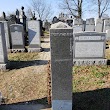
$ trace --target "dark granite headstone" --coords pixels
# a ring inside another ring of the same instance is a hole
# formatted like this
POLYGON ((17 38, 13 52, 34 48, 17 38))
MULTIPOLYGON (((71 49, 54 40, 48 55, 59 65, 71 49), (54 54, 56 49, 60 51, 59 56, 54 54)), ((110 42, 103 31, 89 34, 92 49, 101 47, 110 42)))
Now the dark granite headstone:
POLYGON ((50 30, 50 34, 51 52, 51 63, 52 81, 52 110, 72 110, 72 63, 72 47, 73 33, 73 29, 66 24, 64 23, 58 22, 60 23, 53 24, 52 28, 50 30))

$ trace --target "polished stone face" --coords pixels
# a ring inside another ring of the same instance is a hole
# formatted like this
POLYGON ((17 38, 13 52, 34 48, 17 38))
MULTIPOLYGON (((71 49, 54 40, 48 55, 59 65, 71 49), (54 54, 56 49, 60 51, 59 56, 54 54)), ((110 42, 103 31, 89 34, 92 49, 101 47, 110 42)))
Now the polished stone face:
POLYGON ((106 62, 106 61, 102 59, 105 59, 105 45, 106 35, 105 33, 89 32, 84 32, 82 33, 76 33, 74 34, 73 49, 73 64, 80 65, 87 65, 85 64, 90 65, 98 64, 101 65, 99 64, 103 65, 104 64, 105 66, 106 62))
POLYGON ((40 39, 41 41, 40 36, 40 22, 39 21, 31 20, 33 21, 28 21, 28 29, 29 43, 29 48, 40 48, 41 46, 40 39))
POLYGON ((71 29, 65 28, 66 26, 64 23, 63 26, 64 28, 56 29, 57 26, 56 25, 55 29, 50 29, 50 35, 51 51, 51 64, 52 80, 52 109, 55 110, 72 110, 72 63, 73 65, 72 58, 72 50, 73 34, 73 29, 71 29))
POLYGON ((23 26, 19 24, 14 24, 10 25, 11 41, 12 45, 12 49, 19 49, 24 48, 24 39, 23 26))

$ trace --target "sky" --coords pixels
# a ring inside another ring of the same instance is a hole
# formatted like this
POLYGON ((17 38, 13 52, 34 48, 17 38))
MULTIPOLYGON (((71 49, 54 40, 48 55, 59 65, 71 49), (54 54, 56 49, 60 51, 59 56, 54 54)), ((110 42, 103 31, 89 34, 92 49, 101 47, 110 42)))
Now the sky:
MULTIPOLYGON (((0 3, 0 15, 1 17, 3 10, 6 14, 9 13, 17 11, 15 10, 17 9, 21 9, 21 6, 24 6, 25 9, 24 9, 26 12, 27 7, 31 6, 31 0, 2 0, 0 3)), ((54 10, 53 16, 56 16, 54 15, 58 14, 58 5, 57 5, 59 0, 45 0, 45 2, 50 3, 51 3, 52 7, 54 10)))
MULTIPOLYGON (((3 10, 6 14, 7 16, 8 13, 15 12, 17 8, 18 9, 20 10, 22 5, 23 6, 24 6, 25 9, 24 10, 26 13, 27 7, 31 6, 31 0, 2 0, 0 3, 0 15, 1 17, 3 10)), ((53 17, 56 16, 58 17, 59 13, 63 11, 61 9, 60 11, 59 5, 58 5, 61 0, 45 0, 45 2, 50 3, 51 3, 51 4, 53 11, 53 17)), ((96 14, 95 16, 93 12, 88 12, 90 13, 84 13, 84 18, 96 17, 96 14)))

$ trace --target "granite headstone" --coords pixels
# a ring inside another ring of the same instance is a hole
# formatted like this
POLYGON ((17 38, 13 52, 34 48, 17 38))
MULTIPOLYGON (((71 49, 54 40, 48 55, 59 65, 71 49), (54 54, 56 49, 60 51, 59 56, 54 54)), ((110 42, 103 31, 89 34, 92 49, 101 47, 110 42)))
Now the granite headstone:
POLYGON ((105 58, 105 48, 106 42, 105 44, 106 38, 106 33, 89 32, 83 32, 81 33, 74 33, 74 37, 73 46, 74 50, 73 48, 73 64, 75 65, 79 65, 77 66, 82 65, 105 65, 107 64, 107 60, 105 58))
POLYGON ((95 23, 94 18, 89 18, 91 19, 86 19, 86 24, 85 31, 95 31, 95 23))
POLYGON ((73 29, 66 24, 61 22, 57 22, 59 23, 56 23, 51 26, 50 33, 51 52, 51 63, 52 81, 52 110, 72 110, 72 49, 73 33, 73 29))
POLYGON ((103 19, 97 19, 96 22, 95 31, 98 32, 103 32, 103 19))
POLYGON ((4 25, 1 21, 0 24, 0 69, 5 70, 6 70, 7 65, 8 61, 7 53, 6 42, 5 38, 4 25))
POLYGON ((19 24, 13 24, 11 25, 10 26, 11 40, 11 47, 12 47, 11 51, 14 52, 14 51, 17 52, 17 51, 20 52, 24 52, 25 51, 24 38, 24 32, 23 25, 19 24))
POLYGON ((34 52, 41 51, 41 40, 40 31, 41 33, 40 26, 40 22, 35 20, 30 20, 32 21, 28 21, 28 31, 29 41, 29 45, 28 52, 34 52))

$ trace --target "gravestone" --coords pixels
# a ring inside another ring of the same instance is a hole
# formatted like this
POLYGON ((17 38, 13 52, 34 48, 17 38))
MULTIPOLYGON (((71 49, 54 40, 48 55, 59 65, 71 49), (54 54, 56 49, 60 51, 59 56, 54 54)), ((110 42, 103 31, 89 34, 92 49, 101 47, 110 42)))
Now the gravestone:
POLYGON ((86 24, 85 31, 95 31, 95 23, 94 18, 89 18, 91 19, 86 19, 86 24))
POLYGON ((74 33, 84 31, 84 27, 83 20, 81 19, 74 19, 73 27, 73 31, 74 33))
POLYGON ((98 32, 103 32, 103 20, 101 19, 97 19, 96 22, 95 31, 98 32))
POLYGON ((4 25, 1 21, 0 24, 0 69, 5 70, 6 70, 7 65, 8 61, 7 53, 6 42, 5 38, 4 25))
POLYGON ((52 81, 52 110, 72 110, 72 49, 73 33, 73 29, 66 24, 61 22, 59 22, 57 23, 52 25, 50 30, 50 34, 51 52, 51 63, 52 81))
POLYGON ((1 22, 4 23, 4 27, 5 35, 6 43, 7 51, 10 52, 10 41, 11 43, 10 39, 9 26, 8 22, 6 21, 1 22))
POLYGON ((110 29, 110 19, 106 19, 108 20, 104 20, 104 25, 103 32, 107 32, 105 31, 110 29))
POLYGON ((11 51, 14 52, 18 52, 16 51, 20 52, 24 52, 25 51, 24 38, 24 34, 23 25, 19 24, 14 24, 10 25, 11 41, 11 47, 12 47, 11 51))
POLYGON ((41 51, 41 42, 40 31, 41 33, 40 28, 40 22, 35 20, 30 20, 32 21, 28 21, 28 31, 29 41, 29 45, 28 52, 34 52, 41 51))
POLYGON ((106 40, 109 40, 110 42, 110 29, 106 30, 106 40))
POLYGON ((106 38, 106 33, 89 32, 83 32, 81 33, 74 33, 74 39, 73 48, 74 46, 73 53, 73 64, 78 66, 81 65, 105 65, 107 64, 107 60, 105 58, 105 50, 106 42, 105 44, 106 38))

